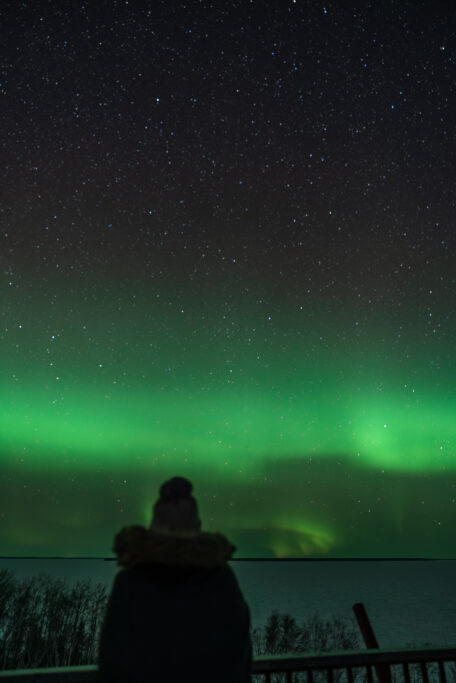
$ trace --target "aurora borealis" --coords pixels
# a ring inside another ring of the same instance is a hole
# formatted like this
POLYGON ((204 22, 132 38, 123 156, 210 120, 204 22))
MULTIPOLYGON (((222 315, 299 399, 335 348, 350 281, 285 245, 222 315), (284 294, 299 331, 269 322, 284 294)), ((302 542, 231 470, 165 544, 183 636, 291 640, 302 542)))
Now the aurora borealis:
POLYGON ((3 556, 110 556, 111 538, 122 525, 149 522, 161 482, 177 474, 191 478, 204 529, 224 532, 239 549, 234 557, 454 557, 456 482, 455 302, 453 128, 450 109, 455 87, 453 22, 426 3, 380 2, 362 9, 304 2, 231 2, 219 7, 203 1, 183 5, 177 2, 48 4, 26 2, 2 14, 7 57, 2 72, 3 129, 0 198, 1 241, 0 534, 3 556))

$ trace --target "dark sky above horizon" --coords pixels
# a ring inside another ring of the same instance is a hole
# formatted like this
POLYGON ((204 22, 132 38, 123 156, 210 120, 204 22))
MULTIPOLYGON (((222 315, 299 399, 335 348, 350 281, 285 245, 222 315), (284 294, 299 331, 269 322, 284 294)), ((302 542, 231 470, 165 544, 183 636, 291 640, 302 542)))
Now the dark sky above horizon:
POLYGON ((1 59, 0 305, 0 536, 3 556, 109 556, 113 533, 126 524, 148 523, 161 482, 177 474, 191 478, 205 529, 224 532, 238 548, 237 557, 455 557, 456 436, 454 164, 455 16, 449 5, 429 2, 204 2, 22 2, 0 11, 1 59))

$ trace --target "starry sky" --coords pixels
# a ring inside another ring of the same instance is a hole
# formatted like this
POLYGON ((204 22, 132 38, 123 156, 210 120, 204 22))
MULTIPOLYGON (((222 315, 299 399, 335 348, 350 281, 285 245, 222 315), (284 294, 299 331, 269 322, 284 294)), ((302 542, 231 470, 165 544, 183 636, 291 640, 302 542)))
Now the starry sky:
POLYGON ((455 557, 456 455, 454 102, 456 86, 455 18, 442 2, 414 2, 198 1, 26 2, 1 9, 0 114, 1 125, 0 204, 0 537, 3 556, 110 557, 113 535, 125 524, 148 524, 161 482, 177 474, 192 480, 204 530, 224 532, 237 547, 236 558, 378 557, 455 557))

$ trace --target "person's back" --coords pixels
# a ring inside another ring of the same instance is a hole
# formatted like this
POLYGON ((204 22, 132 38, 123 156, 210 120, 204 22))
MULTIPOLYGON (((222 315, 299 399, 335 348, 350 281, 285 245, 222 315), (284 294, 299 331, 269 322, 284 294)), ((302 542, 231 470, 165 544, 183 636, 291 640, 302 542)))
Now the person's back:
POLYGON ((111 682, 126 681, 130 683, 193 680, 203 683, 216 680, 220 683, 246 683, 251 680, 252 650, 250 634, 250 613, 235 576, 227 561, 236 549, 223 535, 199 531, 201 526, 190 482, 178 476, 161 486, 161 498, 154 507, 154 519, 150 529, 136 526, 123 529, 116 537, 114 549, 124 569, 117 574, 109 600, 101 634, 98 665, 100 681, 111 682))

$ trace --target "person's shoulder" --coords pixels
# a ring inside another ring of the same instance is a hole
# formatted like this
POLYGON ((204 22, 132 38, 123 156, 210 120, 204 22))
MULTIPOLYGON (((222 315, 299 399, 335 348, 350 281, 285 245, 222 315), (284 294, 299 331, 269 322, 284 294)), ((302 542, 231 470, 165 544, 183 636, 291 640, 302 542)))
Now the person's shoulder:
POLYGON ((225 563, 212 571, 218 572, 218 574, 222 579, 226 581, 237 582, 235 574, 231 566, 227 563, 225 563))
POLYGON ((188 567, 176 565, 170 565, 166 566, 161 564, 140 563, 132 567, 119 569, 114 580, 114 588, 119 589, 146 579, 155 579, 160 581, 171 582, 178 579, 193 579, 198 582, 204 582, 213 583, 223 586, 224 590, 231 589, 236 591, 239 587, 237 578, 228 562, 213 568, 197 567, 188 567))
POLYGON ((231 566, 228 563, 211 570, 214 582, 224 593, 233 595, 234 594, 241 594, 241 589, 236 575, 231 566))

